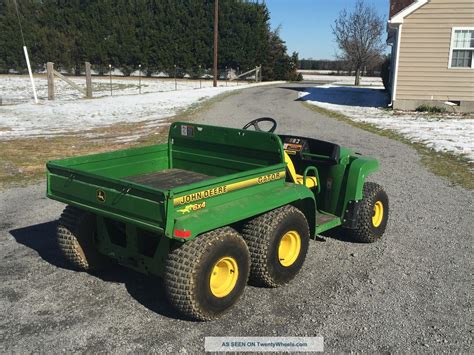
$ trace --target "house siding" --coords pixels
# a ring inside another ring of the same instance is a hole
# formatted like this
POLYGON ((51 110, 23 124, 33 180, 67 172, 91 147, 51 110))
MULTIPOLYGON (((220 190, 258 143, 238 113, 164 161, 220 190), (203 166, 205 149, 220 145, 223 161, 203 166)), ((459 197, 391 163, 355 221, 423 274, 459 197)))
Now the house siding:
POLYGON ((474 27, 474 0, 432 0, 405 18, 401 34, 397 84, 395 102, 402 100, 411 100, 424 101, 428 100, 445 101, 474 101, 474 69, 452 69, 448 68, 449 61, 452 27, 474 27))

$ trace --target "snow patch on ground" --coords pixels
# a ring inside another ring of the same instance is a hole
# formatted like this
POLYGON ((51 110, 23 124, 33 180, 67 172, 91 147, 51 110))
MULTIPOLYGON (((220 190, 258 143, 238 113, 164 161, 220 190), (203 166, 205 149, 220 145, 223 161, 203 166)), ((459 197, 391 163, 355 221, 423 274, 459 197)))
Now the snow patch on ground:
POLYGON ((83 131, 99 127, 104 127, 119 123, 134 123, 146 121, 146 127, 150 129, 162 125, 168 117, 174 116, 178 111, 185 109, 204 100, 229 91, 261 85, 273 84, 278 82, 269 83, 249 84, 216 88, 208 87, 201 89, 189 89, 176 91, 158 92, 153 92, 140 95, 129 95, 126 87, 122 92, 126 94, 118 96, 106 96, 95 99, 86 99, 42 101, 37 105, 31 102, 17 105, 0 106, 0 140, 5 140, 17 138, 44 137, 83 131))
POLYGON ((413 112, 396 113, 382 109, 390 102, 382 87, 344 87, 329 84, 312 88, 298 94, 300 99, 314 105, 341 113, 355 121, 368 123, 383 129, 389 129, 398 132, 412 141, 422 143, 437 151, 454 153, 466 157, 470 162, 474 162, 474 119, 453 115, 434 116, 413 112))

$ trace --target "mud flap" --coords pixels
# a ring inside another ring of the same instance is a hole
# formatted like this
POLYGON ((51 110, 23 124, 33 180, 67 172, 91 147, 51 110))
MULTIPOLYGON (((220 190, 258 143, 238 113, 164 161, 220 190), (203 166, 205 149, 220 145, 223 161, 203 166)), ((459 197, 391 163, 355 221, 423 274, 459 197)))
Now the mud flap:
POLYGON ((353 200, 348 202, 347 207, 344 214, 342 226, 345 228, 353 229, 356 228, 357 224, 358 213, 360 205, 360 201, 353 201, 353 200))

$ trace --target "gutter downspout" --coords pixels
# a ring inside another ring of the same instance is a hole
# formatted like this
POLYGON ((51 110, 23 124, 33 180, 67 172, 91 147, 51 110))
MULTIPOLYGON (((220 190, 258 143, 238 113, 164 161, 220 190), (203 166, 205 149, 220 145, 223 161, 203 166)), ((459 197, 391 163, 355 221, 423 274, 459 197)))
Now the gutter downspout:
POLYGON ((398 78, 398 70, 399 66, 400 48, 401 36, 402 28, 402 24, 398 24, 397 29, 396 46, 396 50, 395 67, 393 84, 391 101, 393 102, 389 105, 393 107, 393 104, 396 99, 397 88, 398 78))

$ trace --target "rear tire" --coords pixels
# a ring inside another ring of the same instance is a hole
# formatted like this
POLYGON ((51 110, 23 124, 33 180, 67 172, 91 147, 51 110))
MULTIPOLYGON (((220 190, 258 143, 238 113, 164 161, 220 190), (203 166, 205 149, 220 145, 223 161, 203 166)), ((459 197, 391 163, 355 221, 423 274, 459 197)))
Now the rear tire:
POLYGON ((258 284, 269 287, 277 287, 287 283, 293 279, 298 273, 302 267, 306 256, 309 244, 309 227, 305 216, 300 210, 290 204, 277 209, 273 210, 253 219, 243 227, 243 236, 246 241, 250 251, 251 259, 251 280, 258 284))
POLYGON ((250 267, 250 255, 244 240, 235 230, 229 227, 225 227, 204 234, 192 240, 181 245, 176 249, 171 251, 167 259, 164 278, 168 300, 174 307, 184 315, 192 319, 204 321, 216 319, 231 308, 238 300, 242 294, 248 279, 250 267))
POLYGON ((365 182, 363 190, 363 199, 360 203, 357 217, 356 228, 348 230, 351 237, 356 241, 363 243, 371 243, 380 239, 385 231, 389 215, 389 203, 387 194, 380 185, 372 182, 365 182))
POLYGON ((94 241, 96 224, 94 215, 90 213, 72 206, 66 206, 59 220, 57 228, 57 239, 58 245, 65 259, 75 268, 82 271, 97 271, 103 269, 109 262, 108 258, 97 251, 94 241))

